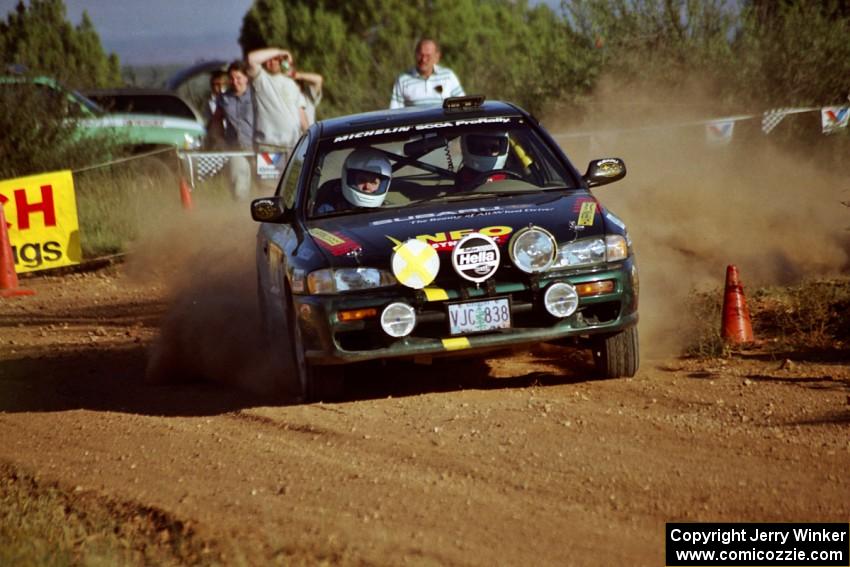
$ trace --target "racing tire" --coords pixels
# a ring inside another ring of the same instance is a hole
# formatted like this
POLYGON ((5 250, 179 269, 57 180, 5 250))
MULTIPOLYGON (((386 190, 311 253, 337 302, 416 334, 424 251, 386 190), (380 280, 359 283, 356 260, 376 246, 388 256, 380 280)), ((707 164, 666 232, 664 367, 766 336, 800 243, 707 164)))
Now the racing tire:
POLYGON ((300 324, 297 322, 291 297, 287 288, 286 301, 286 328, 284 332, 286 339, 284 350, 284 362, 283 367, 279 373, 279 390, 295 400, 309 403, 321 401, 333 401, 341 398, 344 391, 344 377, 343 368, 336 366, 312 366, 307 362, 304 351, 303 334, 300 324))
POLYGON ((607 335, 596 339, 593 348, 594 361, 597 373, 603 378, 612 378, 631 377, 635 375, 639 366, 639 343, 637 327, 633 326, 612 335, 607 335))

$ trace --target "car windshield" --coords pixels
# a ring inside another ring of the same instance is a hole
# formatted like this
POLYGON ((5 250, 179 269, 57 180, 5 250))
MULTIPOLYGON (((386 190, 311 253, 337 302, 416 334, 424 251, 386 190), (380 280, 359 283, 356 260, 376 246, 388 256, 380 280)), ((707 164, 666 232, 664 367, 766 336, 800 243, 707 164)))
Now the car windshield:
POLYGON ((513 116, 490 116, 483 118, 459 119, 435 123, 374 129, 331 137, 320 141, 305 198, 308 217, 364 213, 376 206, 383 208, 401 208, 428 202, 470 200, 496 195, 507 195, 577 187, 578 182, 568 168, 524 118, 513 116), (345 183, 355 183, 356 176, 342 174, 345 167, 348 172, 366 169, 378 176, 390 176, 390 181, 384 197, 380 192, 357 199, 358 188, 345 183))

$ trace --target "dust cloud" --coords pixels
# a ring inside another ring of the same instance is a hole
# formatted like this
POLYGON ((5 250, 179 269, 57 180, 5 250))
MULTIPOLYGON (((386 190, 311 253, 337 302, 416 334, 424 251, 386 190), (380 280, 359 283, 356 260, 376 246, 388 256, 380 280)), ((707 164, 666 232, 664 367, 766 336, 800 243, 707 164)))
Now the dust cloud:
MULTIPOLYGON (((592 113, 577 121, 562 113, 542 120, 581 172, 593 157, 622 157, 629 173, 623 181, 593 190, 602 203, 626 222, 633 241, 640 272, 640 326, 642 351, 649 356, 677 355, 694 321, 687 308, 687 298, 695 291, 717 291, 720 302, 727 264, 737 265, 745 291, 756 286, 793 284, 811 277, 826 277, 846 273, 850 251, 850 209, 841 205, 850 195, 850 185, 840 163, 831 164, 825 149, 831 140, 821 135, 823 146, 791 150, 761 133, 761 117, 735 121, 730 141, 720 141, 699 121, 749 114, 713 108, 709 100, 700 101, 691 87, 685 105, 656 95, 635 95, 627 105, 600 100, 592 113), (618 121, 629 126, 618 128, 618 121)), ((794 117, 821 126, 818 111, 794 117)))
POLYGON ((250 217, 248 204, 228 202, 199 207, 197 201, 203 201, 203 195, 198 195, 194 210, 170 217, 147 229, 130 255, 127 270, 129 276, 165 287, 168 304, 157 341, 150 349, 146 377, 151 383, 203 379, 237 387, 250 392, 267 395, 275 393, 272 386, 277 369, 264 341, 257 305, 254 247, 257 225, 250 217))

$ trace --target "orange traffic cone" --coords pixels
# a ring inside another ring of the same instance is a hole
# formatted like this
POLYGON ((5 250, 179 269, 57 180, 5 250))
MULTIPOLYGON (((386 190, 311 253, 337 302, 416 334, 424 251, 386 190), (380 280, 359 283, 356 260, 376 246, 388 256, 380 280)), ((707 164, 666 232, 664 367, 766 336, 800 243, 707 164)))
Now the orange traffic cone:
POLYGON ((8 230, 2 203, 0 203, 0 297, 5 297, 29 295, 36 293, 32 290, 23 289, 18 287, 18 279, 15 269, 14 258, 8 233, 8 230))
POLYGON ((739 283, 738 270, 733 264, 727 267, 725 290, 722 314, 721 336, 726 341, 733 344, 752 343, 754 339, 749 312, 743 290, 743 286, 739 283))
POLYGON ((181 202, 184 210, 191 210, 193 207, 191 194, 191 190, 189 186, 184 177, 181 176, 180 181, 180 190, 181 202))

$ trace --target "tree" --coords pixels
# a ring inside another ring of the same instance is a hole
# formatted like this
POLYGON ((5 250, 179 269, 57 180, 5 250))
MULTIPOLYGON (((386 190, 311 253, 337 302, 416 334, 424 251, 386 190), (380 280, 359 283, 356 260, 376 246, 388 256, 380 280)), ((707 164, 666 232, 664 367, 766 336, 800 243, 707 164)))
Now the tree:
POLYGON ((63 0, 30 0, 29 6, 19 0, 15 10, 9 13, 5 21, 0 21, 0 56, 6 65, 17 64, 25 66, 30 73, 49 75, 72 87, 104 87, 122 84, 118 57, 114 54, 107 56, 104 52, 98 35, 87 13, 83 13, 82 22, 75 28, 66 19, 66 10, 63 0))
POLYGON ((558 97, 572 97, 587 90, 593 70, 592 59, 581 39, 544 4, 531 9, 525 1, 496 0, 489 2, 474 0, 366 0, 356 3, 333 0, 318 2, 303 0, 257 0, 244 18, 240 39, 244 51, 271 45, 291 48, 299 67, 323 73, 326 80, 326 100, 319 109, 323 116, 387 108, 393 83, 399 72, 412 66, 415 42, 422 37, 433 37, 441 43, 444 64, 456 70, 467 92, 510 100, 537 112, 558 97))

